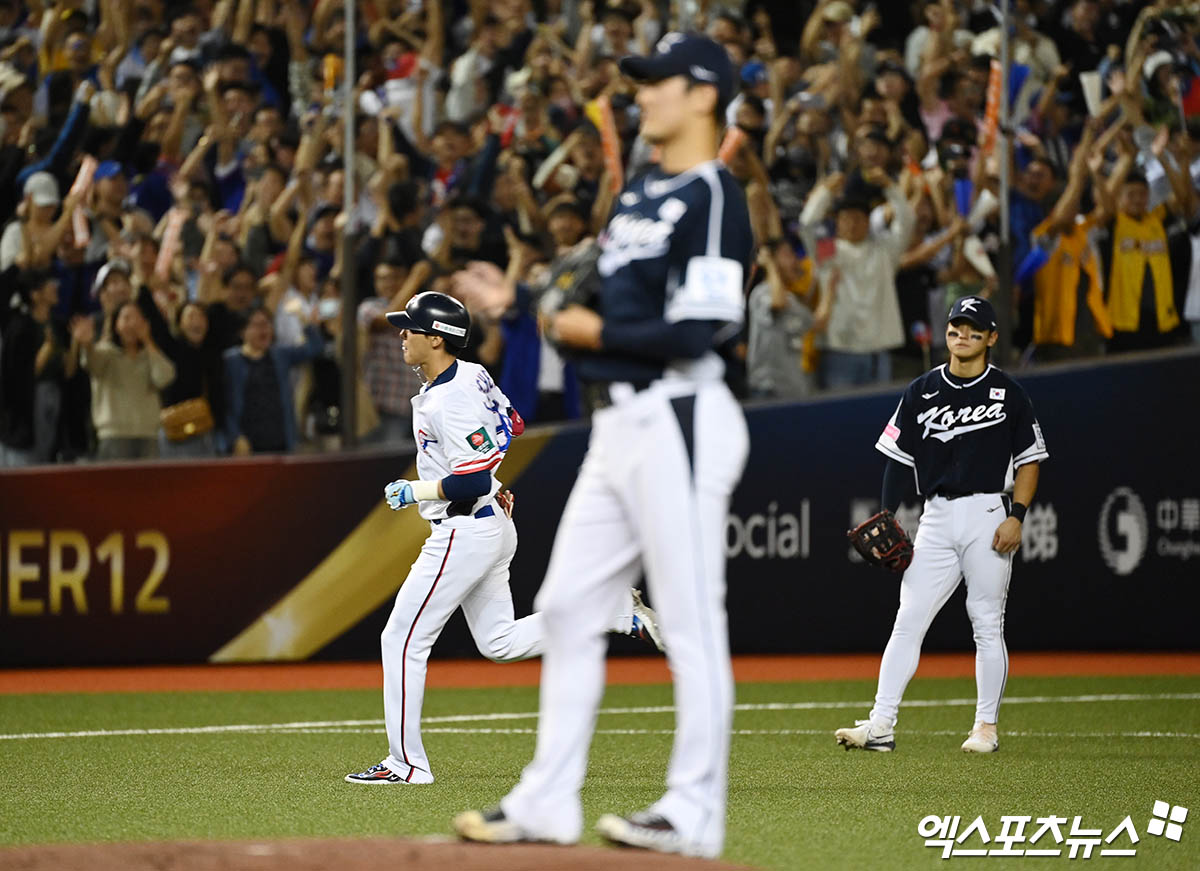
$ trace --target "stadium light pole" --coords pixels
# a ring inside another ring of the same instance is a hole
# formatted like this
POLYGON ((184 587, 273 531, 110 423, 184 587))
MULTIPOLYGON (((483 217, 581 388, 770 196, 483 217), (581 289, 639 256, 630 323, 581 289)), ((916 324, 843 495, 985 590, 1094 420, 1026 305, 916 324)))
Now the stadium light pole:
POLYGON ((1011 61, 1009 28, 1011 20, 1010 0, 1001 0, 1001 40, 1000 49, 1001 77, 999 119, 999 134, 997 138, 997 158, 999 166, 1000 248, 998 254, 998 273, 996 311, 999 334, 996 351, 1001 367, 1007 366, 1012 353, 1013 303, 1016 297, 1016 289, 1013 285, 1013 270, 1010 228, 1011 144, 1009 85, 1011 61))
POLYGON ((345 27, 343 77, 343 166, 344 184, 342 213, 345 219, 338 245, 342 245, 341 302, 341 383, 340 396, 342 448, 354 448, 357 444, 357 400, 358 348, 356 276, 356 265, 352 241, 356 223, 355 155, 356 111, 354 92, 356 78, 356 2, 344 3, 345 15, 345 27))

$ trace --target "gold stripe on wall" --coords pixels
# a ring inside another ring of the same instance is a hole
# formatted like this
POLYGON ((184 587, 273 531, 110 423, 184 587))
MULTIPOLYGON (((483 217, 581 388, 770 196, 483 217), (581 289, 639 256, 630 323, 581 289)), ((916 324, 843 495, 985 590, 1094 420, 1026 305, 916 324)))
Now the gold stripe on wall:
MULTIPOLYGON (((418 555, 431 527, 413 508, 392 512, 381 498, 376 508, 305 578, 269 610, 209 657, 212 662, 307 659, 370 614, 396 593, 418 555)), ((513 440, 500 469, 500 478, 510 486, 553 436, 553 431, 529 433, 513 440)), ((415 478, 415 466, 408 467, 405 477, 415 478)), ((519 523, 519 505, 515 516, 519 523)))

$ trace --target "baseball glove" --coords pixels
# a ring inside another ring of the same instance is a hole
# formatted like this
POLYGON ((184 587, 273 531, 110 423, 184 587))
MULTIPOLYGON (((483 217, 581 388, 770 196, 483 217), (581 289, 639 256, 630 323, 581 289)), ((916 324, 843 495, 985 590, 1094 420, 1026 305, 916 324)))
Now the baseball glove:
POLYGON ((890 510, 883 510, 846 533, 860 555, 869 563, 880 566, 894 572, 902 572, 910 565, 913 555, 913 543, 890 510))
MULTIPOLYGON (((551 266, 545 289, 536 300, 537 312, 541 319, 548 318, 570 305, 582 305, 596 310, 598 304, 601 280, 597 268, 600 246, 592 240, 585 240, 566 254, 555 259, 551 266)), ((561 352, 570 357, 575 351, 561 347, 552 331, 547 331, 546 338, 561 352)))

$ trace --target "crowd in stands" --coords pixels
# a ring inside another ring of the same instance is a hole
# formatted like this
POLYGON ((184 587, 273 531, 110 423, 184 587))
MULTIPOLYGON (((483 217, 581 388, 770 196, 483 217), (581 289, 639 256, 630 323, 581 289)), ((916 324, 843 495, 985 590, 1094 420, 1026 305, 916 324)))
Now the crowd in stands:
POLYGON ((639 139, 634 87, 617 69, 620 56, 647 53, 671 30, 703 30, 728 50, 741 90, 728 107, 722 158, 746 189, 758 250, 746 273, 747 325, 729 372, 743 398, 797 399, 824 390, 904 380, 944 357, 944 314, 959 295, 999 293, 1001 137, 1009 142, 1012 286, 1013 366, 1200 342, 1200 5, 1176 0, 1012 0, 1011 73, 1004 81, 997 63, 1003 29, 988 0, 748 0, 356 0, 353 100, 343 99, 345 0, 0 0, 0 465, 318 450, 340 445, 342 367, 356 367, 359 438, 368 444, 411 444, 410 396, 421 387, 384 315, 421 290, 447 291, 469 306, 475 326, 465 358, 483 361, 530 422, 584 416, 573 366, 539 331, 539 310, 589 273, 620 183, 650 165, 655 154, 639 139), (356 287, 357 318, 341 318, 343 272, 356 287), (356 360, 345 359, 343 322, 358 324, 356 360), (1004 89, 1012 108, 1007 137, 994 110, 1004 89), (354 125, 354 154, 344 153, 345 124, 354 125), (358 199, 342 209, 348 173, 358 199))

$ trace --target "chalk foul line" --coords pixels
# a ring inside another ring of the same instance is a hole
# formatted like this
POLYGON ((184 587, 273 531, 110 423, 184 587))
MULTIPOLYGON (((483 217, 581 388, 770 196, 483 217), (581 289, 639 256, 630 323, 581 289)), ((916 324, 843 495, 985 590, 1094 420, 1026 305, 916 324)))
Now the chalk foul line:
MULTIPOLYGON (((0 733, 0 741, 85 738, 238 734, 301 734, 378 733, 384 722, 381 718, 325 721, 299 721, 262 724, 229 724, 177 727, 158 727, 12 733, 0 733)), ((422 718, 423 731, 430 733, 463 734, 536 734, 536 729, 455 728, 445 724, 536 720, 538 713, 534 711, 451 715, 422 718)), ((1131 694, 1122 693, 1063 696, 1030 696, 1005 698, 1004 705, 1199 700, 1200 693, 1131 694)), ((830 710, 869 708, 874 702, 867 701, 837 701, 742 703, 734 706, 738 712, 830 710)), ((1195 738, 1200 736, 1192 733, 1139 731, 1104 733, 1006 732, 1005 736, 1054 737, 1166 737, 1195 738)), ((901 708, 920 708, 976 706, 976 698, 918 699, 904 702, 901 708)), ((674 706, 603 707, 598 713, 604 715, 666 714, 675 712, 674 706)), ((733 735, 824 734, 828 729, 734 730, 733 735)), ((674 730, 598 729, 596 733, 618 735, 673 734, 674 730)), ((958 730, 943 732, 916 732, 912 734, 958 734, 958 730)))

